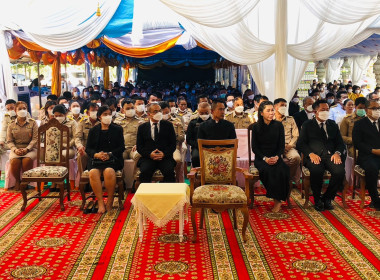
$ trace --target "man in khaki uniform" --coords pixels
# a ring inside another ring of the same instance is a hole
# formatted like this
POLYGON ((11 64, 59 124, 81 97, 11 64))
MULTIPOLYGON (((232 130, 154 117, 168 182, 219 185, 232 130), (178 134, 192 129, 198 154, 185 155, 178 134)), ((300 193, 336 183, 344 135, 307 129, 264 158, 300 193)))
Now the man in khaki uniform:
POLYGON ((235 129, 247 129, 250 124, 254 122, 252 118, 250 118, 248 113, 244 112, 244 105, 243 100, 241 97, 237 97, 234 99, 234 103, 233 105, 234 111, 225 116, 226 120, 233 123, 235 127, 235 129))
POLYGON ((122 115, 115 119, 114 123, 119 125, 123 127, 123 133, 124 137, 125 149, 123 156, 124 159, 133 159, 136 163, 140 157, 136 149, 137 131, 139 126, 143 121, 136 117, 135 112, 134 105, 131 100, 128 99, 123 101, 122 105, 122 109, 123 113, 122 115))
POLYGON ((75 145, 78 151, 78 157, 77 157, 79 176, 87 168, 88 156, 85 151, 86 146, 89 132, 91 128, 100 123, 97 118, 97 113, 99 106, 95 103, 90 103, 86 112, 82 119, 78 122, 78 126, 75 135, 74 134, 75 145))
POLYGON ((287 111, 287 102, 284 98, 279 98, 274 101, 275 117, 276 120, 282 122, 284 127, 285 137, 285 150, 284 157, 286 158, 285 163, 289 166, 290 170, 290 179, 294 181, 297 184, 299 184, 300 176, 300 172, 296 172, 299 170, 301 158, 298 152, 295 148, 299 135, 298 127, 293 117, 289 116, 285 116, 287 111))
POLYGON ((147 113, 145 111, 145 99, 142 97, 137 97, 134 102, 135 116, 141 121, 145 122, 149 120, 147 113))
POLYGON ((353 148, 352 135, 353 128, 356 121, 361 119, 365 117, 366 114, 365 109, 366 99, 363 97, 358 97, 355 101, 355 111, 351 114, 344 117, 341 123, 340 127, 340 131, 344 142, 347 146, 348 154, 352 159, 354 154, 353 148))
POLYGON ((179 97, 177 102, 178 106, 177 113, 176 113, 178 117, 182 117, 184 122, 184 129, 187 130, 187 127, 190 121, 191 115, 192 117, 192 112, 190 108, 187 107, 187 102, 185 98, 181 97, 179 97))
MULTIPOLYGON (((202 94, 197 97, 197 106, 201 103, 206 102, 204 103, 209 103, 209 100, 207 96, 202 94)), ((199 118, 199 114, 197 109, 196 111, 193 112, 191 117, 190 120, 190 121, 194 119, 198 119, 199 118)))

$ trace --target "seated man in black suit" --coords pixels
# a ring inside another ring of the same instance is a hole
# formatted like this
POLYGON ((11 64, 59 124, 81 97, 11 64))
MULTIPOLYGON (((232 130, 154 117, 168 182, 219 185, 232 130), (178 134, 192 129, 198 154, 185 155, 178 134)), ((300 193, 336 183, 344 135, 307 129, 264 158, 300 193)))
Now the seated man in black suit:
POLYGON ((161 107, 156 102, 148 105, 147 110, 149 121, 144 123, 139 126, 137 134, 137 150, 141 157, 138 162, 137 166, 139 167, 141 172, 140 176, 140 180, 142 183, 150 182, 155 171, 159 169, 162 173, 164 177, 164 182, 175 182, 175 173, 174 171, 176 164, 175 160, 173 158, 173 154, 176 148, 176 136, 174 128, 171 122, 162 119, 161 107))
POLYGON ((365 171, 366 186, 371 197, 372 203, 376 210, 380 211, 380 198, 377 189, 378 177, 380 166, 380 134, 379 130, 380 104, 376 101, 366 101, 366 109, 367 117, 359 120, 354 123, 352 138, 354 146, 358 151, 358 163, 365 171))
POLYGON ((315 112, 315 119, 309 120, 303 123, 299 138, 297 144, 297 149, 303 153, 305 166, 310 170, 310 181, 315 203, 315 209, 319 211, 334 209, 331 202, 335 197, 337 191, 342 187, 345 174, 344 161, 345 146, 337 124, 333 121, 328 119, 329 115, 329 106, 326 100, 318 100, 312 105, 315 112), (331 171, 331 179, 328 188, 321 198, 321 192, 323 181, 323 176, 325 170, 331 171))
POLYGON ((225 108, 224 101, 220 99, 217 99, 212 102, 211 108, 212 118, 204 122, 199 126, 197 139, 215 140, 236 139, 236 133, 234 125, 231 122, 224 120, 225 108))
POLYGON ((294 114, 293 116, 296 123, 299 131, 301 130, 302 125, 305 121, 313 119, 314 115, 314 113, 312 107, 314 100, 312 97, 308 96, 303 99, 303 104, 304 110, 294 114))

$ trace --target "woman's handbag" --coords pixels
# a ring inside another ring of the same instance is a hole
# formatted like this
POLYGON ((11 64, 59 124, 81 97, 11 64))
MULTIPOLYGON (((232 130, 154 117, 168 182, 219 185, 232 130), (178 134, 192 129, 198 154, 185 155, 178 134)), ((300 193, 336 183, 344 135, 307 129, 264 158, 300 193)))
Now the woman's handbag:
POLYGON ((104 169, 110 167, 114 165, 116 161, 116 158, 111 154, 108 160, 104 161, 101 161, 103 160, 93 158, 92 161, 92 168, 100 169, 104 169))

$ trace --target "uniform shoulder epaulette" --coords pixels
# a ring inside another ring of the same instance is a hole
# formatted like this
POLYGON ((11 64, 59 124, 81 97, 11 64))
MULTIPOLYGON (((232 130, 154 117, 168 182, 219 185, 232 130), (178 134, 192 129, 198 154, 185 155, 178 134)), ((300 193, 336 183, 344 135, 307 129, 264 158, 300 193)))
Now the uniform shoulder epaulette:
POLYGON ((74 120, 73 115, 67 115, 67 118, 70 120, 74 120))
POLYGON ((336 108, 337 106, 337 104, 334 105, 329 108, 336 108))
POLYGON ((192 115, 194 115, 198 114, 197 110, 193 112, 192 111, 192 115))
POLYGON ((29 118, 29 121, 35 122, 36 120, 32 118, 29 118))

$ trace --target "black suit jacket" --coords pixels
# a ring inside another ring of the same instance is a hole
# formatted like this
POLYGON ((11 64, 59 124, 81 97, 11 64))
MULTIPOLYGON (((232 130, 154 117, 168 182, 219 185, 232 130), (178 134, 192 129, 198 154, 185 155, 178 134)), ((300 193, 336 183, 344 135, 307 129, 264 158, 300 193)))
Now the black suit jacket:
MULTIPOLYGON (((109 149, 103 151, 106 152, 111 152, 116 159, 117 163, 123 167, 123 153, 125 149, 124 143, 123 130, 121 126, 111 123, 109 127, 109 149)), ((101 124, 97 124, 92 128, 90 129, 86 146, 86 152, 90 158, 93 158, 95 153, 101 152, 98 147, 99 145, 99 140, 101 129, 101 124)))
POLYGON ((142 156, 141 159, 146 158, 150 159, 150 155, 153 151, 157 149, 163 152, 165 159, 173 159, 173 154, 176 148, 176 136, 174 128, 171 122, 165 120, 161 120, 160 123, 159 134, 157 142, 153 140, 151 134, 151 128, 150 121, 146 122, 142 124, 138 127, 137 138, 137 149, 138 153, 142 156))
POLYGON ((338 125, 334 121, 330 120, 326 120, 326 127, 328 136, 327 140, 323 135, 320 127, 318 124, 316 119, 312 119, 314 120, 309 120, 303 123, 299 138, 297 142, 297 149, 307 156, 311 153, 315 153, 319 156, 324 156, 331 155, 338 151, 343 156, 345 151, 345 147, 338 125))
POLYGON ((376 130, 370 120, 366 117, 359 120, 354 123, 352 135, 353 143, 355 148, 358 149, 359 154, 358 157, 358 161, 360 162, 376 157, 371 151, 373 149, 380 149, 380 132, 376 130))
POLYGON ((308 120, 307 114, 305 110, 303 110, 299 112, 294 114, 293 116, 296 123, 299 131, 301 131, 302 124, 306 121, 308 120))
POLYGON ((198 118, 191 120, 188 126, 186 134, 186 142, 193 148, 191 149, 198 148, 198 141, 197 143, 198 137, 198 132, 200 125, 204 122, 199 116, 198 118))

